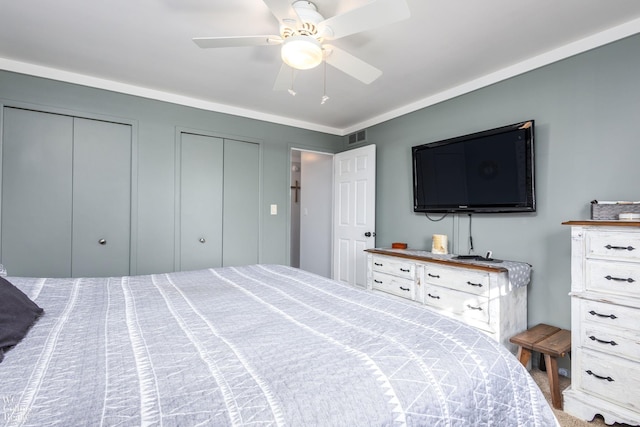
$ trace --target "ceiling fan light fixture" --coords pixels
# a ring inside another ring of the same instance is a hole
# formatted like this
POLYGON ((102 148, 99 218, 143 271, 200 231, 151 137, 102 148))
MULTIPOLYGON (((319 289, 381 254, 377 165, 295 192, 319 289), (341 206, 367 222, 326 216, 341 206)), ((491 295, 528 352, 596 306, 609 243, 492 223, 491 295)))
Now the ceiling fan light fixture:
POLYGON ((288 65, 293 68, 301 70, 305 70, 313 68, 319 65, 323 59, 323 53, 321 45, 316 39, 310 36, 298 35, 285 39, 281 51, 282 60, 288 65))

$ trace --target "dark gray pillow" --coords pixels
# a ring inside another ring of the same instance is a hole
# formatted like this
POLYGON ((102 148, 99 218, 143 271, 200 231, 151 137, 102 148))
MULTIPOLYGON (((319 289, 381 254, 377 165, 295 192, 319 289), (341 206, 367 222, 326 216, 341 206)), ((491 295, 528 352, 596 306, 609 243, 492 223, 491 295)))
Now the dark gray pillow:
POLYGON ((10 347, 14 346, 20 342, 37 319, 41 316, 44 311, 35 303, 28 298, 25 294, 4 278, 0 276, 0 363, 3 359, 5 350, 10 347))

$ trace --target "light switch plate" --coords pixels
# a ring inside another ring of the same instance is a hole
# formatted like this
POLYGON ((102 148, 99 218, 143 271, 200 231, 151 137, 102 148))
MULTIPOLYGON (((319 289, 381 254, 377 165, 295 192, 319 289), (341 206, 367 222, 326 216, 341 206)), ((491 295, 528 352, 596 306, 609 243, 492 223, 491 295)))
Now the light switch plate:
POLYGON ((270 211, 271 215, 277 215, 277 204, 271 204, 270 207, 270 211))

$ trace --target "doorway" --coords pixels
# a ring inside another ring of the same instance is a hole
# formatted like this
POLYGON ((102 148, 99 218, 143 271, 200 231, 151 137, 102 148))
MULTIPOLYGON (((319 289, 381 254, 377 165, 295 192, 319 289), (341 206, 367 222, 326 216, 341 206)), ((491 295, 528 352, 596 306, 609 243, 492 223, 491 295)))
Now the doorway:
POLYGON ((325 277, 331 277, 332 247, 333 184, 333 154, 297 149, 291 149, 290 159, 290 262, 291 266, 315 273, 325 277))

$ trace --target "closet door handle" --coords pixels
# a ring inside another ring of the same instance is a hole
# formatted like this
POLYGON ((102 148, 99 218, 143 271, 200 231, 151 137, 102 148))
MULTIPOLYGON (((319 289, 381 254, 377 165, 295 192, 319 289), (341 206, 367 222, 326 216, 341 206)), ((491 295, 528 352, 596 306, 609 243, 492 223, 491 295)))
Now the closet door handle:
POLYGON ((199 241, 199 242, 204 244, 206 241, 204 238, 200 238, 199 241))
POLYGON ((106 245, 107 242, 106 239, 101 239, 97 242, 101 245, 106 245))

